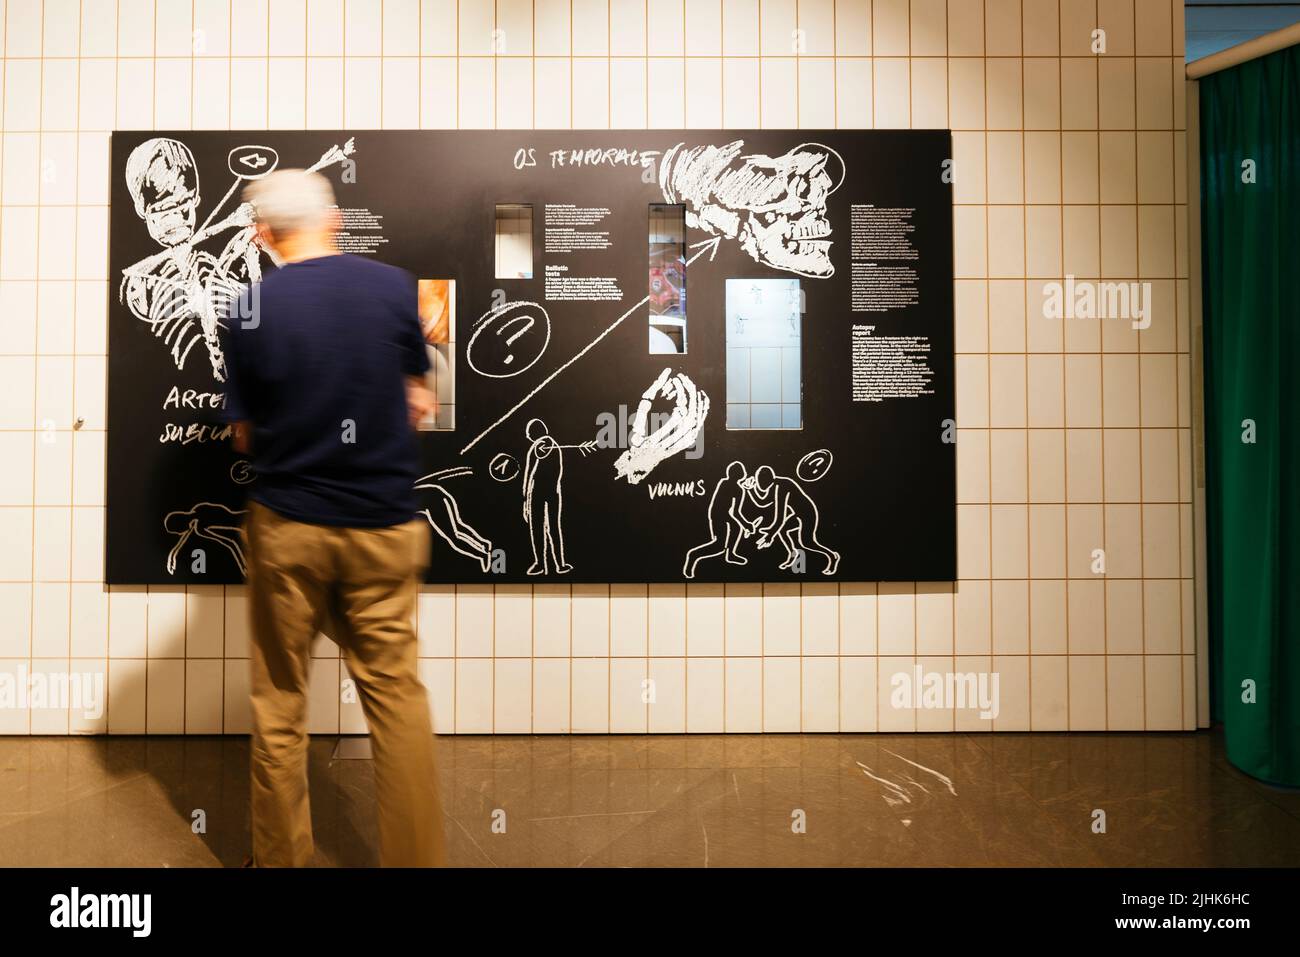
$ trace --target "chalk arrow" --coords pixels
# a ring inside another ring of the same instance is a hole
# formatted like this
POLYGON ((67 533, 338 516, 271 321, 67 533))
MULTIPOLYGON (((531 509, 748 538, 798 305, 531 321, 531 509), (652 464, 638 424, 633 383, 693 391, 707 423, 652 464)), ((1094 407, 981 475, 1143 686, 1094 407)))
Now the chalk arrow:
MULTIPOLYGON (((717 236, 710 239, 689 245, 689 249, 695 249, 699 247, 707 247, 710 254, 709 261, 713 261, 721 241, 722 236, 717 236)), ((701 248, 701 251, 692 256, 687 262, 688 266, 701 256, 706 250, 701 248)))
POLYGON ((597 439, 591 439, 578 444, 566 445, 560 445, 559 448, 564 449, 577 449, 584 458, 595 451, 597 447, 597 439))

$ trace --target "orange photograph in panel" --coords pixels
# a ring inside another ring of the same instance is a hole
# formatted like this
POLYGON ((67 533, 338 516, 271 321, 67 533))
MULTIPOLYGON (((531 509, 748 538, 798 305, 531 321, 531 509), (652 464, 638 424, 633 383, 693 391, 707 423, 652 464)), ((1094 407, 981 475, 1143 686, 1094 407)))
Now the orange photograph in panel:
POLYGON ((418 284, 418 309, 431 367, 427 375, 427 385, 437 398, 436 410, 419 423, 420 430, 453 430, 455 421, 455 392, 454 388, 456 331, 455 326, 455 280, 437 279, 419 279, 418 284))

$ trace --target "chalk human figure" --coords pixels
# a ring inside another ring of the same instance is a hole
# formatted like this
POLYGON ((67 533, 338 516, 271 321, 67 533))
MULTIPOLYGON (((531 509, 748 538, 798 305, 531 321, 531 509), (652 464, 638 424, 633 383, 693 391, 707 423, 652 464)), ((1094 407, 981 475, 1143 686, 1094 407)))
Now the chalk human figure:
POLYGON ((793 565, 802 551, 810 551, 824 557, 827 563, 822 573, 830 576, 837 570, 840 554, 822 545, 817 536, 819 517, 817 506, 796 480, 778 475, 768 466, 761 466, 754 475, 741 481, 749 498, 768 520, 765 526, 760 518, 753 526, 757 535, 756 544, 761 550, 769 547, 773 540, 778 540, 786 548, 787 556, 779 567, 785 570, 793 565))
POLYGON ((230 553, 241 575, 246 573, 247 568, 242 546, 241 533, 241 523, 247 511, 233 509, 218 503, 200 502, 190 509, 169 512, 164 518, 163 528, 178 539, 168 554, 166 565, 169 574, 175 575, 178 556, 186 543, 193 537, 202 538, 220 545, 230 553))
POLYGON ((477 560, 485 573, 491 570, 493 546, 491 542, 461 518, 457 501, 442 483, 446 479, 471 475, 472 469, 461 467, 447 469, 424 476, 416 483, 415 488, 428 493, 426 497, 430 504, 420 512, 427 520, 434 531, 457 553, 477 560))
POLYGON ((693 578, 698 564, 701 560, 722 556, 728 564, 744 566, 749 561, 735 550, 738 544, 751 534, 756 521, 744 517, 742 506, 747 495, 744 483, 748 479, 745 467, 740 461, 733 461, 728 466, 726 472, 716 485, 708 507, 710 540, 687 551, 683 569, 684 578, 693 578))
POLYGON ((565 561, 562 522, 562 496, 563 454, 562 447, 549 433, 542 419, 535 418, 526 423, 525 434, 530 443, 526 458, 523 480, 523 517, 528 525, 533 561, 527 571, 527 575, 541 575, 552 571, 561 574, 571 571, 573 567, 565 561))

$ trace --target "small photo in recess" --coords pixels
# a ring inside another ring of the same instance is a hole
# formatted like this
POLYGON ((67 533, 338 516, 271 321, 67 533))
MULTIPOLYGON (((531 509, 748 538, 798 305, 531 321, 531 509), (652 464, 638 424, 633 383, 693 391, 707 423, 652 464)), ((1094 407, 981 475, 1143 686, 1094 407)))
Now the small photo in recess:
POLYGON ((683 354, 687 353, 685 207, 679 204, 649 204, 649 354, 683 354))
POLYGON ((418 424, 419 429, 425 431, 449 431, 455 428, 455 386, 456 313, 455 280, 439 279, 419 279, 418 284, 418 307, 421 326, 430 362, 430 369, 426 376, 428 389, 437 397, 437 409, 418 424))

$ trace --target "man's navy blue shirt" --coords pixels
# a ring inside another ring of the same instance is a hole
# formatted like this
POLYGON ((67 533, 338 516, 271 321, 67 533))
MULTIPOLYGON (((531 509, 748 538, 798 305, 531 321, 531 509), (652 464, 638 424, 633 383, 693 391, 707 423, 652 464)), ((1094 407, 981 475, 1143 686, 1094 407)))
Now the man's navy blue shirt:
POLYGON ((251 459, 256 478, 250 497, 288 518, 312 524, 347 527, 383 527, 411 521, 418 505, 413 486, 420 468, 415 434, 409 423, 405 376, 423 375, 430 366, 419 323, 416 280, 401 269, 343 253, 291 263, 267 275, 256 290, 246 290, 236 313, 228 319, 225 345, 228 374, 224 419, 252 422, 251 459))

